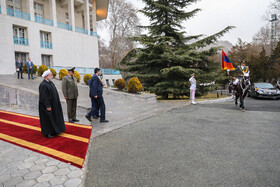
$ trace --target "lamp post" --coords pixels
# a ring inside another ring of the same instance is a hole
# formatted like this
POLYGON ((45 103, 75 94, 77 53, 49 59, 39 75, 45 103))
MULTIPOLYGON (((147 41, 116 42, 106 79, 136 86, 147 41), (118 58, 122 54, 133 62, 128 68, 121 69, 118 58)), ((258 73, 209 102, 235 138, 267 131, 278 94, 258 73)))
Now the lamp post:
POLYGON ((277 28, 276 30, 277 23, 277 19, 278 21, 277 16, 276 14, 272 14, 271 17, 271 21, 270 19, 271 25, 271 56, 273 51, 274 50, 277 44, 277 28))

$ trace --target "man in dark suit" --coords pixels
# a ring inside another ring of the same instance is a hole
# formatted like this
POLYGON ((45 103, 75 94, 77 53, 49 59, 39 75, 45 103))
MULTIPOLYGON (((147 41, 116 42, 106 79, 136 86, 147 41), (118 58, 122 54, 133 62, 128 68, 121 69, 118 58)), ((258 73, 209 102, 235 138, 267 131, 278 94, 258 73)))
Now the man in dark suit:
MULTIPOLYGON (((89 89, 90 89, 89 92, 89 97, 91 98, 91 102, 92 106, 91 109, 94 109, 95 105, 93 94, 93 88, 92 84, 93 82, 93 78, 92 78, 88 81, 89 89)), ((97 108, 96 113, 93 114, 93 118, 98 119, 100 117, 99 112, 99 108, 100 107, 96 106, 98 109, 97 108)))
POLYGON ((99 108, 101 113, 100 120, 100 122, 109 122, 105 117, 105 105, 103 97, 103 84, 99 78, 98 76, 102 73, 101 72, 99 68, 95 68, 94 73, 95 71, 95 73, 92 78, 91 88, 90 97, 93 98, 94 106, 91 110, 85 117, 90 121, 91 121, 91 116, 94 116, 98 111, 99 108))
POLYGON ((17 73, 18 75, 18 80, 19 78, 20 73, 21 75, 21 79, 23 79, 22 73, 23 63, 20 58, 19 56, 18 59, 15 64, 17 73))
POLYGON ((32 63, 31 58, 28 58, 28 61, 26 63, 28 74, 28 79, 30 79, 30 75, 31 75, 31 79, 33 79, 33 61, 32 63))

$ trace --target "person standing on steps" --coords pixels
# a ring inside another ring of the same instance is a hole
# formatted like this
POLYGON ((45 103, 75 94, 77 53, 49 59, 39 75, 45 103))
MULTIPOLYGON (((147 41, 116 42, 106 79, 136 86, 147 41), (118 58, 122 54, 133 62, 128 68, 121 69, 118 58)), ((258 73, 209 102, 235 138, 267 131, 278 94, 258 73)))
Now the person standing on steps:
POLYGON ((28 74, 28 79, 30 79, 30 76, 32 80, 33 78, 33 61, 32 63, 31 58, 28 58, 28 61, 26 63, 28 74))
POLYGON ((22 71, 23 67, 23 62, 22 62, 20 57, 19 56, 15 64, 16 68, 17 76, 18 74, 18 80, 20 77, 21 74, 21 79, 23 79, 22 71))

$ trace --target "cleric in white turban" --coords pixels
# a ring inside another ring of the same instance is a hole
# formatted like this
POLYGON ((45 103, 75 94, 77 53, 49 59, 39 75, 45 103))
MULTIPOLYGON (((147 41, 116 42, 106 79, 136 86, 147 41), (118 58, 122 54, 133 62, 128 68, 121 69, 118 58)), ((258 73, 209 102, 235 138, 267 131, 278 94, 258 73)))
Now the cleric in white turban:
POLYGON ((65 131, 65 127, 62 109, 58 93, 54 83, 50 80, 54 77, 49 69, 42 74, 42 76, 44 79, 41 83, 39 87, 39 114, 41 127, 41 131, 43 135, 49 138, 53 137, 65 131))
POLYGON ((48 70, 44 71, 44 73, 42 75, 43 79, 44 78, 50 74, 51 72, 49 68, 48 70))

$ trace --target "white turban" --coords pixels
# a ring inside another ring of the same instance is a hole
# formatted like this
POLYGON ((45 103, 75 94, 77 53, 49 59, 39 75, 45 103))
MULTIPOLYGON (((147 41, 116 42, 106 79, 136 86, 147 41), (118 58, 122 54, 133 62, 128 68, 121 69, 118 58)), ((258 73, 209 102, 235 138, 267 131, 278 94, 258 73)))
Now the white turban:
POLYGON ((43 79, 44 78, 50 74, 51 72, 49 69, 45 71, 42 75, 43 79))

